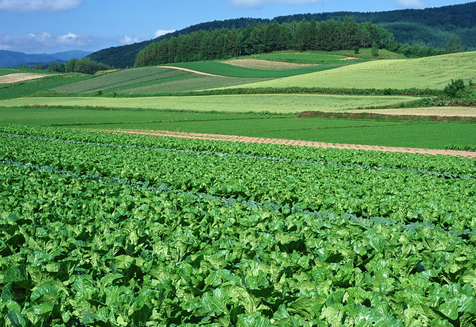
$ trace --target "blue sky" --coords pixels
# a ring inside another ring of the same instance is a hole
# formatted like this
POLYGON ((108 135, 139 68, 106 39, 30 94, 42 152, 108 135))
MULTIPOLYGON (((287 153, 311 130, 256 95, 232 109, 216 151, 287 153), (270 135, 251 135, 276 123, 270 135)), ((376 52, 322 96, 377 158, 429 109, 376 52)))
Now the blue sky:
POLYGON ((94 51, 113 46, 123 45, 154 38, 169 31, 178 30, 196 24, 204 22, 244 17, 261 18, 273 18, 277 16, 305 13, 312 13, 344 11, 374 12, 412 8, 417 9, 467 3, 469 1, 445 0, 363 0, 358 1, 346 0, 193 0, 126 0, 0 0, 0 50, 20 51, 27 53, 51 53, 76 49, 90 51, 94 51))

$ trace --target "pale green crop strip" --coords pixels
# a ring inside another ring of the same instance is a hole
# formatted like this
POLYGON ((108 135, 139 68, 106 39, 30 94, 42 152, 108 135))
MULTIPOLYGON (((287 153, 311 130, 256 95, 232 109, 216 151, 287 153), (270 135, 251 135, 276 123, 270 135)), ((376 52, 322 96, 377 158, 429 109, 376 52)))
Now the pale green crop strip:
POLYGON ((399 171, 421 175, 425 174, 428 175, 448 179, 450 178, 455 179, 476 179, 475 175, 454 174, 443 172, 428 171, 422 170, 384 167, 368 166, 356 164, 328 161, 297 159, 282 157, 270 157, 239 154, 234 154, 210 151, 199 151, 184 149, 158 148, 152 148, 133 145, 125 145, 105 143, 101 143, 74 141, 51 138, 39 137, 4 133, 0 132, 0 136, 5 136, 15 138, 29 139, 42 141, 63 143, 68 144, 75 144, 112 147, 130 149, 137 149, 147 151, 175 152, 180 153, 186 153, 202 155, 209 155, 223 157, 237 157, 247 159, 253 159, 275 161, 284 161, 301 163, 306 164, 331 165, 344 166, 367 170, 383 171, 399 171))
POLYGON ((190 110, 206 112, 214 111, 235 113, 252 112, 293 113, 300 113, 304 111, 335 111, 369 107, 395 105, 422 99, 414 96, 380 96, 350 95, 342 96, 338 95, 306 94, 267 94, 253 95, 243 94, 245 95, 184 96, 146 97, 124 98, 89 97, 41 97, 19 98, 4 100, 0 100, 0 106, 7 107, 42 106, 68 106, 115 108, 136 108, 178 110, 190 110))

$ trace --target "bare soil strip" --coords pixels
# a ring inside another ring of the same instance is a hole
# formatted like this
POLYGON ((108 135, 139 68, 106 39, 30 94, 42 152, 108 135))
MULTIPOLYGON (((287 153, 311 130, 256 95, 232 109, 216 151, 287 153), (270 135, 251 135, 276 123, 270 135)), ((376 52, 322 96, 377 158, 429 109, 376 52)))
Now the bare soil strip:
POLYGON ((157 66, 157 68, 169 68, 174 69, 181 70, 198 74, 202 75, 218 77, 227 77, 225 76, 212 74, 198 71, 185 68, 172 66, 157 66))
POLYGON ((176 132, 172 131, 138 130, 123 130, 119 129, 111 132, 116 133, 122 133, 144 135, 148 135, 160 137, 170 137, 183 138, 198 139, 235 142, 250 143, 279 144, 285 145, 313 147, 347 149, 371 151, 397 152, 414 153, 433 155, 442 155, 463 157, 470 158, 476 158, 476 152, 465 151, 447 150, 424 149, 416 148, 392 147, 364 145, 346 144, 330 143, 296 140, 278 139, 229 135, 197 133, 176 132))
POLYGON ((45 75, 29 73, 17 73, 13 74, 10 74, 2 76, 0 76, 0 84, 12 83, 35 79, 44 77, 45 75))

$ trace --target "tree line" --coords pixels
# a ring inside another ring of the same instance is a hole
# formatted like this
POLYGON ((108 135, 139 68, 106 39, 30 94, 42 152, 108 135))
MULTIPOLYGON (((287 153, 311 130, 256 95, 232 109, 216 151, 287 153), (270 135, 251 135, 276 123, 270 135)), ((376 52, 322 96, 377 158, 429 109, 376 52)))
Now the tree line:
POLYGON ((306 51, 311 50, 323 50, 327 51, 340 50, 349 50, 357 48, 369 48, 375 44, 381 49, 396 50, 400 45, 396 43, 392 34, 386 30, 378 27, 369 22, 359 23, 347 16, 343 21, 330 20, 321 22, 303 20, 299 22, 284 23, 280 24, 274 21, 268 24, 257 22, 243 28, 238 28, 234 26, 230 29, 224 28, 215 30, 199 31, 190 33, 151 44, 137 55, 135 65, 140 66, 205 60, 224 59, 239 56, 286 50, 306 51))
POLYGON ((55 61, 51 62, 48 68, 49 72, 50 71, 65 73, 75 72, 87 74, 94 74, 99 71, 111 69, 111 67, 107 65, 87 58, 79 59, 74 58, 63 63, 59 64, 55 61))
POLYGON ((369 22, 358 23, 348 16, 342 21, 332 19, 321 22, 303 20, 299 22, 287 22, 280 24, 275 20, 268 24, 257 22, 242 28, 235 27, 204 31, 198 31, 165 39, 150 45, 138 53, 135 62, 135 66, 144 66, 182 62, 221 59, 225 59, 240 56, 286 50, 295 50, 299 51, 316 50, 332 51, 337 50, 357 50, 363 48, 386 49, 390 51, 401 53, 409 57, 424 57, 460 51, 465 51, 459 38, 451 39, 452 46, 445 49, 438 49, 428 46, 401 44, 395 41, 393 34, 384 29, 369 22), (459 45, 455 51, 455 43, 459 45))

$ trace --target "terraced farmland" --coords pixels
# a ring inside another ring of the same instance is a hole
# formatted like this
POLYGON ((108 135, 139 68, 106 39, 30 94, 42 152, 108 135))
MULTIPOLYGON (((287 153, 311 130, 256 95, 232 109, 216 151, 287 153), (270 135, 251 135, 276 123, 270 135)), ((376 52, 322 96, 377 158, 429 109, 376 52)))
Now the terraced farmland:
POLYGON ((462 158, 268 145, 101 134, 76 130, 17 126, 0 126, 0 232, 2 307, 0 318, 14 325, 165 325, 270 326, 274 325, 327 326, 338 323, 347 326, 470 326, 476 323, 475 241, 476 160, 462 158))

